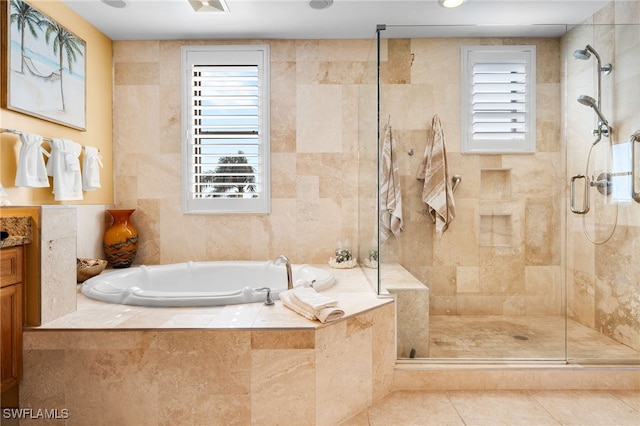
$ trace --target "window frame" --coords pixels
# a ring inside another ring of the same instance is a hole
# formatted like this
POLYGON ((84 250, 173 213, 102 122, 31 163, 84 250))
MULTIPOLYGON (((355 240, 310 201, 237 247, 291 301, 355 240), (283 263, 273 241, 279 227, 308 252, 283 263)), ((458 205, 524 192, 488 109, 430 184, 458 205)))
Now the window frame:
POLYGON ((500 46, 462 46, 461 53, 461 152, 468 154, 530 154, 536 152, 536 45, 502 45, 500 46), (515 62, 525 63, 525 123, 524 140, 474 139, 473 76, 473 66, 478 63, 501 65, 515 62))
POLYGON ((181 55, 182 121, 181 125, 182 141, 182 210, 184 214, 233 214, 237 213, 260 214, 269 214, 271 205, 270 196, 270 137, 269 84, 270 80, 269 66, 270 62, 269 45, 208 45, 204 46, 182 46, 181 55), (258 70, 259 91, 258 162, 260 169, 260 196, 256 198, 192 198, 194 177, 193 161, 193 139, 192 128, 193 118, 192 109, 194 105, 192 89, 192 69, 193 65, 218 65, 257 66, 258 70))

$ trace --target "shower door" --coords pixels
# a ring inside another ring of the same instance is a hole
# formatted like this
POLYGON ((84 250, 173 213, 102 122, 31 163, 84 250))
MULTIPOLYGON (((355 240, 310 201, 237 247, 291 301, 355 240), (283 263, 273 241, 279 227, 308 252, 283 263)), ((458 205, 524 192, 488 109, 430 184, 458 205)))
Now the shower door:
POLYGON ((587 177, 572 191, 580 211, 585 204, 575 192, 582 192, 585 184, 589 195, 587 200, 588 210, 584 215, 567 212, 566 234, 567 358, 574 362, 637 363, 640 355, 640 204, 633 200, 633 177, 632 135, 640 129, 640 103, 630 94, 640 88, 640 68, 636 65, 640 47, 640 6, 637 2, 615 1, 593 17, 596 24, 579 25, 563 38, 565 53, 565 114, 564 139, 566 144, 568 177, 580 175, 587 177), (583 57, 584 50, 592 53, 583 57))
MULTIPOLYGON (((640 256, 637 244, 640 239, 640 204, 612 200, 610 196, 600 196, 596 186, 590 186, 593 212, 582 216, 570 212, 570 177, 584 170, 593 136, 594 111, 576 102, 578 95, 592 93, 596 81, 589 61, 578 61, 571 52, 590 43, 601 47, 600 54, 617 63, 636 60, 639 25, 611 25, 580 25, 556 38, 466 37, 436 37, 453 28, 424 27, 425 37, 402 37, 407 28, 388 25, 379 34, 378 91, 378 153, 386 126, 393 129, 394 153, 402 196, 403 233, 379 242, 379 291, 396 296, 398 315, 398 358, 421 360, 539 360, 553 362, 596 361, 633 362, 638 360, 640 256), (460 147, 460 53, 463 46, 516 44, 537 46, 537 151, 532 154, 462 154, 460 147), (415 177, 421 164, 432 119, 437 113, 443 126, 449 175, 460 177, 455 195, 456 217, 440 240, 435 236, 434 225, 421 199, 424 182, 415 177), (611 211, 619 208, 617 228, 609 242, 595 245, 585 237, 582 222, 599 238, 612 227, 611 211), (635 39, 636 45, 621 45, 635 39)), ((603 107, 617 130, 632 134, 632 123, 640 123, 640 110, 622 86, 640 87, 638 66, 623 72, 626 80, 602 79, 603 107)), ((622 141, 625 135, 614 133, 591 153, 591 173, 611 170, 613 140, 622 141)), ((462 27, 458 29, 469 35, 469 28, 462 27)))

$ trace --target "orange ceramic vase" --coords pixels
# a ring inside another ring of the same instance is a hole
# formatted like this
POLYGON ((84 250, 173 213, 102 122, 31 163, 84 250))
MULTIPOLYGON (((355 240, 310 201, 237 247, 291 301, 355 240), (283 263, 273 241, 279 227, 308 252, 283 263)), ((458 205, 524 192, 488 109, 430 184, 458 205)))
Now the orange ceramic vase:
POLYGON ((126 268, 132 265, 137 253, 138 241, 138 234, 136 229, 129 221, 130 216, 135 212, 135 208, 125 210, 106 210, 114 218, 112 223, 105 232, 103 242, 104 251, 108 262, 115 268, 126 268))

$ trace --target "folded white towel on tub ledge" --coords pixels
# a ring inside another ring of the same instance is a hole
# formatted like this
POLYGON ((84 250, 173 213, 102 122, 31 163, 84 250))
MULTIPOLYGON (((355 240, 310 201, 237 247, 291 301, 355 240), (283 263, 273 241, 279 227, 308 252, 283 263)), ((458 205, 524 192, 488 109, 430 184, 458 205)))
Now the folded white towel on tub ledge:
POLYGON ((317 311, 329 307, 333 307, 337 305, 337 300, 325 295, 318 293, 314 288, 308 287, 299 287, 293 289, 291 292, 291 298, 293 302, 298 304, 309 311, 317 311))
POLYGON ((316 318, 321 322, 326 323, 338 320, 344 316, 344 311, 336 307, 331 307, 329 308, 325 308, 320 310, 315 313, 316 318))
POLYGON ((311 320, 318 320, 323 323, 335 321, 344 316, 344 311, 337 307, 337 301, 327 296, 318 294, 313 288, 303 288, 299 287, 291 290, 287 290, 280 293, 279 297, 282 301, 284 306, 304 317, 311 320))

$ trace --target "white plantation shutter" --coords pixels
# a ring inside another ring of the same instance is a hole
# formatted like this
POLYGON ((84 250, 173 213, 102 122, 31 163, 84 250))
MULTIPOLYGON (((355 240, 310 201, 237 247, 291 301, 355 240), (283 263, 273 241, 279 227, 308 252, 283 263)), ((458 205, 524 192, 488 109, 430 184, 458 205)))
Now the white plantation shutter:
POLYGON ((269 195, 269 179, 268 46, 195 46, 183 47, 183 132, 185 139, 183 146, 183 211, 187 213, 268 213, 270 204, 269 195))
POLYGON ((475 46, 462 48, 461 108, 462 112, 462 152, 471 153, 535 153, 535 46, 475 46))

